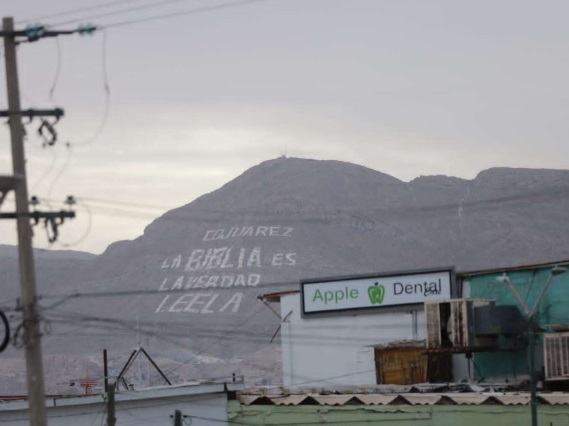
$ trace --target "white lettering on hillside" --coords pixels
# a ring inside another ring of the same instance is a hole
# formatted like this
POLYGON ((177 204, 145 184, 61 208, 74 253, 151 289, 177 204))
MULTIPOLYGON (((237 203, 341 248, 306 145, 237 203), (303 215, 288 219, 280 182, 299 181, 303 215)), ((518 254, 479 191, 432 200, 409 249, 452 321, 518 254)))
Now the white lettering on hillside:
POLYGON ((223 245, 225 239, 253 237, 257 243, 259 239, 280 237, 284 238, 291 237, 294 231, 294 227, 268 226, 233 226, 229 228, 213 229, 207 230, 202 238, 203 246, 192 247, 185 253, 176 253, 165 258, 159 266, 168 276, 160 278, 157 292, 162 298, 154 313, 183 314, 208 314, 216 312, 237 313, 243 301, 243 291, 262 285, 262 274, 277 269, 295 267, 298 257, 296 252, 279 248, 263 249, 261 244, 246 247, 242 246, 223 245), (207 247, 212 244, 222 245, 221 247, 207 247))
POLYGON ((167 295, 164 297, 155 311, 156 314, 161 313, 176 313, 174 314, 185 313, 208 314, 219 312, 226 312, 236 313, 239 309, 244 295, 240 292, 228 294, 229 298, 224 299, 220 298, 220 293, 207 293, 197 292, 195 293, 185 293, 181 295, 167 295))
POLYGON ((248 237, 291 237, 294 230, 294 227, 274 226, 234 226, 228 229, 212 229, 206 231, 202 240, 207 241, 221 240, 233 238, 248 237))
POLYGON ((200 248, 193 249, 189 255, 184 256, 180 254, 168 257, 161 263, 161 269, 182 269, 187 272, 204 271, 215 271, 249 269, 261 269, 264 267, 296 266, 297 253, 276 250, 270 253, 263 252, 261 247, 247 248, 224 247, 204 249, 200 248))
POLYGON ((236 274, 188 276, 182 275, 174 279, 170 278, 164 278, 158 289, 158 292, 170 291, 171 292, 178 292, 193 289, 229 288, 236 287, 255 287, 261 282, 261 274, 236 274))

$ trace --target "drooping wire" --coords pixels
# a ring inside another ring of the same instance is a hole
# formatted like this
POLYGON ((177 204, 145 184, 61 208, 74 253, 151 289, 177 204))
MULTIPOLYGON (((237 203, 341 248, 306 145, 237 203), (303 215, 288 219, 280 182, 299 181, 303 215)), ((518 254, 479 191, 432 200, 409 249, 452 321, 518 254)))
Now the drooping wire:
POLYGON ((44 180, 45 179, 50 175, 53 170, 57 160, 57 155, 55 150, 53 149, 49 149, 50 155, 51 153, 51 158, 50 162, 48 166, 42 174, 35 180, 31 186, 30 191, 32 194, 35 190, 44 180))
POLYGON ((87 217, 88 223, 86 229, 82 235, 76 240, 70 243, 62 242, 58 240, 55 242, 60 246, 64 248, 71 248, 76 246, 80 244, 86 240, 90 233, 92 229, 93 219, 91 211, 88 205, 83 201, 77 198, 77 200, 83 207, 87 213, 87 217))
POLYGON ((215 10, 236 7, 251 3, 265 2, 270 0, 240 0, 234 2, 224 3, 212 6, 206 6, 189 10, 170 13, 143 18, 121 21, 104 25, 103 28, 113 28, 122 27, 135 24, 159 20, 181 16, 204 13, 215 10))
POLYGON ((49 91, 49 98, 55 106, 56 103, 55 97, 54 95, 59 79, 61 68, 61 47, 60 42, 58 37, 55 37, 56 49, 56 58, 57 62, 56 69, 52 85, 49 91))
MULTIPOLYGON (((216 345, 229 335, 234 331, 238 329, 249 321, 254 317, 260 313, 265 307, 263 304, 259 309, 255 311, 243 321, 237 324, 229 331, 201 350, 194 354, 189 358, 185 361, 174 368, 165 373, 166 376, 168 376, 177 370, 190 362, 198 356, 206 352, 216 345)), ((154 380, 150 385, 154 384, 157 380, 154 380)))
MULTIPOLYGON (((70 163, 71 159, 73 155, 73 151, 71 146, 68 142, 66 145, 67 149, 67 157, 63 165, 52 181, 49 187, 47 195, 47 200, 51 199, 51 195, 55 186, 61 177, 68 167, 70 163)), ((48 200, 48 205, 49 205, 49 201, 48 200)))
MULTIPOLYGON (((105 94, 105 103, 103 116, 100 125, 92 136, 82 142, 74 143, 66 143, 67 153, 67 157, 61 168, 52 181, 49 187, 45 200, 50 208, 51 196, 54 188, 57 183, 69 166, 73 155, 72 146, 81 146, 89 144, 95 141, 100 135, 105 128, 108 116, 110 103, 110 87, 108 79, 107 60, 107 38, 106 31, 103 31, 102 44, 102 64, 103 86, 105 94)), ((57 41, 57 66, 53 82, 49 92, 50 99, 55 103, 55 99, 54 95, 60 75, 61 67, 61 46, 57 41)), ((68 244, 63 244, 63 247, 71 247, 76 245, 83 241, 89 235, 92 225, 92 211, 85 205, 88 215, 88 225, 87 230, 78 241, 68 244)), ((51 163, 46 171, 34 185, 35 186, 51 173, 56 161, 55 153, 51 163)))
POLYGON ((107 12, 93 15, 88 15, 65 21, 58 22, 50 26, 55 27, 72 24, 88 20, 92 20, 109 16, 124 14, 130 12, 136 12, 140 10, 144 10, 153 8, 169 4, 178 3, 192 0, 162 0, 155 2, 140 6, 131 7, 114 11, 107 12))
POLYGON ((106 126, 110 108, 110 97, 111 93, 108 75, 107 60, 107 34, 105 30, 102 30, 102 64, 101 64, 103 80, 103 86, 105 94, 105 102, 103 115, 99 126, 93 135, 84 141, 78 142, 73 142, 72 145, 77 146, 84 146, 90 144, 99 138, 106 126))
POLYGON ((78 8, 56 13, 38 16, 15 22, 18 24, 23 24, 33 22, 41 21, 62 16, 72 15, 78 13, 94 10, 110 7, 115 7, 122 4, 137 2, 144 0, 112 0, 114 1, 107 2, 93 6, 87 7, 78 8))
POLYGON ((0 312, 0 319, 3 325, 4 330, 2 339, 0 342, 0 353, 2 353, 7 347, 10 341, 10 325, 7 317, 1 309, 0 312))

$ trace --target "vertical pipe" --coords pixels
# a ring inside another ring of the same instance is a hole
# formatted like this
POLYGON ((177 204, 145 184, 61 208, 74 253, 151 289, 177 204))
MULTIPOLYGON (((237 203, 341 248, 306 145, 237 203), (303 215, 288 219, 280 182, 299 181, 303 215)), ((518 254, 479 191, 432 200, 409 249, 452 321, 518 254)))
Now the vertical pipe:
POLYGON ((174 421, 174 426, 182 426, 182 414, 180 410, 175 410, 174 421))
POLYGON ((530 329, 529 338, 529 354, 530 376, 530 394, 531 416, 531 426, 538 426, 537 413, 537 387, 535 369, 535 349, 536 327, 535 321, 533 316, 529 316, 529 325, 530 329))
POLYGON ((103 352, 103 356, 104 376, 104 387, 105 393, 108 393, 108 366, 107 349, 104 349, 103 352))
POLYGON ((116 426, 115 405, 115 385, 113 382, 113 385, 108 387, 108 391, 107 398, 108 396, 107 409, 107 426, 116 426))

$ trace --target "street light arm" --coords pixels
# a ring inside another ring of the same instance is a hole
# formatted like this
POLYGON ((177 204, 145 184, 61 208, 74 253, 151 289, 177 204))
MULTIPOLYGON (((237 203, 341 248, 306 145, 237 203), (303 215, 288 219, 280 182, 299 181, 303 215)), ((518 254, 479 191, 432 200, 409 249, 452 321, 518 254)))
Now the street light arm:
POLYGON ((496 278, 497 280, 505 283, 509 288, 518 302, 523 311, 523 312, 528 318, 530 316, 530 312, 528 308, 511 281, 508 276, 504 273, 504 275, 496 278))
POLYGON ((542 300, 552 280, 554 275, 550 274, 542 289, 542 290, 531 311, 528 315, 529 318, 533 318, 535 314, 536 314, 542 300))
POLYGON ((555 266, 551 271, 549 276, 546 282, 543 287, 541 292, 532 310, 529 314, 529 317, 533 317, 536 314, 542 300, 554 276, 562 274, 566 272, 566 268, 557 266, 555 266))

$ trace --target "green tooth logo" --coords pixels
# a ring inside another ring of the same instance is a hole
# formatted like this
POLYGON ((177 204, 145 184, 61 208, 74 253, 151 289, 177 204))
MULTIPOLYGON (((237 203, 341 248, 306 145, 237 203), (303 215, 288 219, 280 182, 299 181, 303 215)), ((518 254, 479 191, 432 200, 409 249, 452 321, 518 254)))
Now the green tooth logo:
POLYGON ((383 301, 385 293, 385 289, 383 285, 378 285, 378 283, 374 283, 374 285, 368 287, 368 296, 372 304, 381 304, 383 301))

